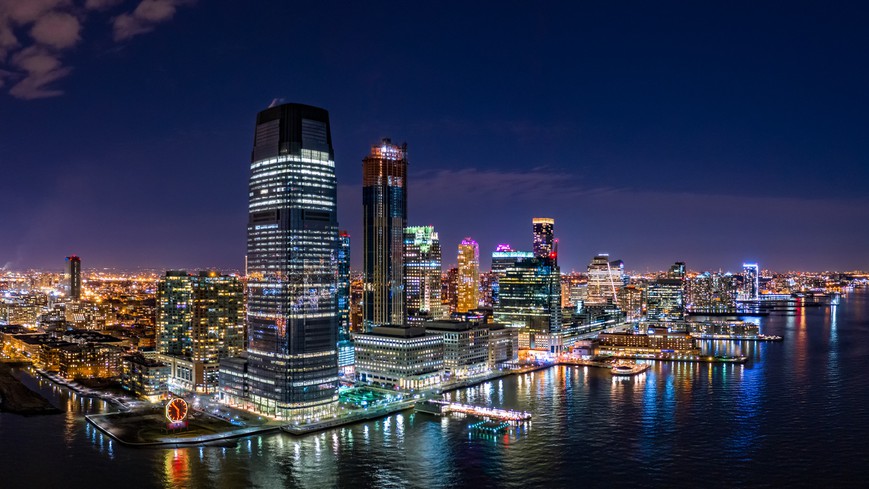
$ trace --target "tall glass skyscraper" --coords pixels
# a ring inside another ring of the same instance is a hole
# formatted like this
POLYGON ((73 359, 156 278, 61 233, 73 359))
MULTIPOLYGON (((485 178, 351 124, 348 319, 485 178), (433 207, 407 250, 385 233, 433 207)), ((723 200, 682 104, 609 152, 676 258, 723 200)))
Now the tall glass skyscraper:
POLYGON ((494 316, 496 322, 541 333, 556 333, 561 331, 562 325, 560 269, 548 259, 533 257, 520 259, 507 267, 499 281, 499 301, 494 307, 494 316))
POLYGON ((617 290, 624 284, 618 268, 614 269, 609 259, 609 255, 605 253, 595 256, 587 267, 588 281, 586 305, 604 305, 611 301, 616 303, 617 299, 617 290))
POLYGON ((499 303, 500 297, 500 281, 505 275, 507 269, 516 264, 520 260, 535 257, 532 252, 514 251, 509 244, 499 244, 496 249, 492 254, 491 271, 495 275, 492 287, 492 302, 494 308, 499 303))
POLYGON ((405 265, 404 275, 408 321, 412 322, 430 319, 437 319, 442 317, 441 289, 441 249, 438 234, 432 226, 416 226, 406 228, 404 241, 405 265))
POLYGON ((406 312, 403 272, 403 258, 404 230, 407 224, 407 145, 397 146, 388 139, 383 139, 380 145, 372 146, 370 153, 363 161, 364 292, 363 297, 363 327, 367 332, 377 325, 392 324, 405 324, 406 312))
POLYGON ((478 307, 480 294, 479 287, 480 278, 479 271, 479 246, 477 242, 468 236, 458 245, 458 291, 457 312, 464 313, 469 311, 478 307))
POLYGON ((339 328, 338 337, 339 341, 350 340, 350 334, 350 234, 346 231, 339 231, 338 269, 337 302, 339 318, 339 328))
POLYGON ((743 263, 743 280, 741 296, 741 300, 748 301, 757 301, 759 298, 759 268, 757 263, 743 263))
POLYGON ((65 262, 65 270, 67 282, 65 288, 68 292, 68 297, 73 300, 78 301, 81 297, 81 260, 77 255, 67 256, 65 262))
POLYGON ((542 259, 550 259, 554 262, 556 259, 554 233, 554 219, 548 218, 533 218, 532 222, 533 230, 533 251, 535 256, 542 259))
POLYGON ((298 104, 285 104, 266 109, 258 114, 251 163, 248 236, 248 309, 249 336, 248 359, 249 402, 254 410, 283 419, 314 416, 330 411, 336 405, 338 381, 337 336, 338 328, 337 287, 339 243, 336 216, 336 186, 335 167, 328 112, 320 108, 298 104))

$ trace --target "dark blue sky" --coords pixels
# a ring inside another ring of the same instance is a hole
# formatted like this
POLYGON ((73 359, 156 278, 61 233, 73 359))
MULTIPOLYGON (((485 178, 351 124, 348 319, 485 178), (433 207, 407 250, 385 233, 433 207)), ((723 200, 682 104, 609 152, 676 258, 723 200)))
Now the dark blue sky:
POLYGON ((869 11, 861 4, 727 2, 716 7, 705 2, 598 2, 594 4, 507 2, 418 5, 414 3, 131 0, 33 0, 46 8, 25 12, 9 10, 16 0, 0 0, 0 29, 15 36, 0 67, 0 267, 60 267, 65 254, 80 254, 86 267, 241 267, 245 249, 247 177, 255 113, 276 98, 321 106, 330 110, 339 184, 339 219, 354 238, 354 265, 361 257, 361 158, 383 136, 408 143, 410 162, 409 225, 432 224, 441 232, 445 266, 455 262, 455 248, 464 235, 478 240, 485 258, 499 241, 530 249, 531 217, 555 217, 563 269, 583 269, 594 253, 608 252, 634 270, 661 269, 680 259, 692 269, 736 269, 747 259, 777 270, 869 269, 869 29, 869 11))

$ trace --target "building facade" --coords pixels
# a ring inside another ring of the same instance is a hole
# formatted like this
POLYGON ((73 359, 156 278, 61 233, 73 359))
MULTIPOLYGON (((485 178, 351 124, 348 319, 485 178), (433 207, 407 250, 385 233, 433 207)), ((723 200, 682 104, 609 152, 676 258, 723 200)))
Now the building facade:
POLYGON ((745 301, 755 301, 759 300, 760 287, 759 284, 759 268, 757 263, 743 263, 743 279, 741 291, 739 299, 745 301))
POLYGON ((520 260, 534 257, 534 253, 513 250, 509 244, 499 244, 494 252, 492 253, 491 270, 494 276, 492 283, 492 308, 496 307, 499 303, 500 285, 500 281, 504 276, 508 268, 514 265, 520 260))
POLYGON ((363 321, 366 332, 382 324, 403 324, 406 318, 406 311, 403 274, 403 260, 404 230, 407 225, 407 145, 397 146, 388 139, 383 139, 381 144, 372 146, 370 154, 363 160, 363 185, 364 275, 363 321))
POLYGON ((299 104, 284 104, 261 111, 257 117, 252 155, 249 191, 247 314, 249 333, 248 357, 249 401, 253 411, 287 420, 332 413, 337 403, 338 371, 337 346, 338 319, 337 290, 339 241, 338 236, 335 166, 328 112, 320 108, 299 104))
POLYGON ((351 298, 350 293, 351 282, 350 263, 350 234, 346 231, 339 231, 338 266, 337 299, 339 329, 338 334, 339 341, 345 341, 350 339, 350 302, 351 298))
POLYGON ((585 303, 587 305, 602 305, 611 302, 617 302, 617 289, 623 285, 622 279, 619 275, 619 270, 613 268, 610 262, 608 254, 599 254, 594 257, 587 268, 587 276, 588 280, 585 303))
POLYGON ((495 322, 518 328, 527 328, 533 331, 551 333, 560 331, 562 326, 561 291, 561 280, 559 267, 549 260, 534 257, 522 259, 506 269, 503 276, 499 281, 499 300, 494 309, 494 318, 495 322))
POLYGON ((407 312, 407 322, 417 322, 432 319, 441 318, 443 314, 441 295, 441 248, 438 234, 432 226, 406 227, 404 238, 404 276, 407 312))
POLYGON ((554 219, 548 218, 533 218, 532 222, 533 234, 533 252, 536 257, 545 259, 550 257, 554 262, 557 258, 557 255, 554 234, 554 219))
POLYGON ((458 246, 457 308, 456 311, 460 313, 464 313, 472 309, 477 309, 479 302, 479 246, 477 242, 470 237, 466 237, 458 246))
POLYGON ((244 287, 239 277, 203 271, 193 276, 183 271, 169 271, 158 281, 156 325, 157 351, 165 363, 173 366, 170 373, 170 388, 179 392, 207 392, 217 387, 219 359, 241 354, 245 348, 244 287))
POLYGON ((412 326, 408 327, 388 325, 374 328, 371 332, 356 334, 354 338, 356 349, 356 375, 359 382, 392 389, 417 390, 436 388, 441 382, 444 374, 444 341, 441 335, 426 332, 424 328, 412 326))
POLYGON ((488 365, 489 355, 489 327, 481 323, 451 320, 424 322, 426 332, 442 335, 444 345, 444 372, 451 379, 460 379, 486 373, 489 369, 488 365))
POLYGON ((81 299, 82 284, 81 279, 81 260, 77 255, 67 256, 65 262, 66 288, 68 297, 72 300, 77 301, 81 299))

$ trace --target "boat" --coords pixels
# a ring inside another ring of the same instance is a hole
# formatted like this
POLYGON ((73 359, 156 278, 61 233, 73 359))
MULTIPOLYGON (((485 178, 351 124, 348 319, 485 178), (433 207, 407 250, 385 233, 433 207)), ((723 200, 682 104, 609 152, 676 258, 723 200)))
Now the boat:
POLYGON ((639 374, 644 372, 650 368, 650 364, 638 364, 631 362, 616 362, 610 370, 610 374, 618 376, 630 376, 639 374))

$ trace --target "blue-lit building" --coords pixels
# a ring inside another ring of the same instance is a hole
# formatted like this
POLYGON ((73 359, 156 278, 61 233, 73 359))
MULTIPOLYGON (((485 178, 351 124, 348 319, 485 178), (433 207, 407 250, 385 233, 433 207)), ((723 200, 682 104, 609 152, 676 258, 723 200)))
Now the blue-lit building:
POLYGON ((337 301, 338 313, 338 361, 339 371, 345 374, 350 374, 355 363, 355 348, 350 333, 350 284, 351 280, 350 273, 350 234, 345 231, 339 231, 338 271, 337 301))
POLYGON ((685 311, 686 273, 685 262, 676 262, 670 269, 666 276, 657 279, 648 284, 646 292, 647 299, 647 318, 657 320, 678 320, 684 318, 685 311))
POLYGON ((492 304, 493 308, 499 303, 500 284, 500 280, 505 274, 507 269, 523 259, 533 258, 535 256, 533 252, 514 251, 509 244, 500 244, 492 254, 491 266, 491 270, 494 276, 491 282, 492 296, 492 304))
POLYGON ((526 328, 531 331, 550 333, 557 333, 562 329, 561 285, 560 268, 549 259, 533 257, 519 260, 507 267, 499 281, 498 301, 494 308, 494 318, 495 322, 518 328, 526 328))
POLYGON ((419 322, 432 319, 437 319, 443 316, 443 310, 441 298, 441 248, 438 234, 432 226, 414 226, 405 228, 404 241, 404 276, 407 313, 407 322, 419 322))
POLYGON ((759 268, 757 263, 743 263, 743 277, 742 290, 740 295, 740 299, 746 301, 755 301, 759 300, 759 293, 760 289, 759 284, 759 268))
POLYGON ((337 305, 338 309, 339 325, 338 339, 341 341, 350 339, 350 283, 351 279, 350 274, 350 236, 348 232, 344 231, 339 231, 338 266, 337 305))
POLYGON ((395 145, 388 139, 383 139, 379 145, 372 146, 370 154, 363 160, 363 249, 364 288, 363 295, 363 330, 369 331, 376 326, 387 324, 404 324, 406 320, 406 308, 403 275, 403 258, 404 230, 407 225, 407 147, 395 145))
POLYGON ((248 309, 249 341, 246 371, 248 399, 239 402, 260 413, 284 419, 318 416, 332 411, 337 404, 339 311, 337 300, 339 249, 335 167, 328 112, 320 108, 299 104, 284 104, 261 111, 257 117, 250 177, 248 237, 248 309))

